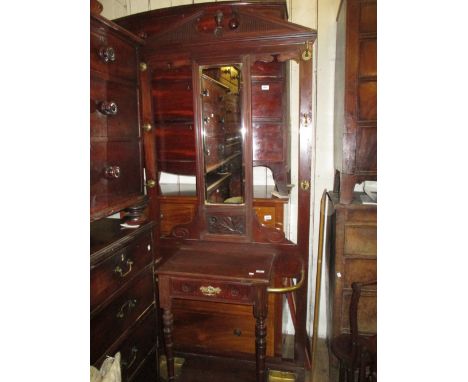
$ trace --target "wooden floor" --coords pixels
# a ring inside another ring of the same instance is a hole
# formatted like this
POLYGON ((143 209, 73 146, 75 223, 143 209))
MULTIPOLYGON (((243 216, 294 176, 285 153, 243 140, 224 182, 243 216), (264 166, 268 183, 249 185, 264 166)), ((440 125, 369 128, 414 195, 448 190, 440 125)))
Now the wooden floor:
MULTIPOLYGON (((255 363, 251 361, 225 359, 218 357, 186 355, 184 364, 182 368, 182 374, 177 378, 176 382, 255 382, 255 363)), ((338 381, 338 371, 334 368, 329 371, 329 365, 328 350, 324 339, 319 339, 317 345, 316 361, 311 370, 304 373, 299 373, 295 382, 333 382, 338 381)))

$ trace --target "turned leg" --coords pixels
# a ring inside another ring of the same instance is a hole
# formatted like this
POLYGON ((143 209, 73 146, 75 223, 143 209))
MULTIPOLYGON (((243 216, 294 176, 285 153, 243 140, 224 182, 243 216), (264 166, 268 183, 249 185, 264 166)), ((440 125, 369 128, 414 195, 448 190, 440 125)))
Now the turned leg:
POLYGON ((173 320, 173 316, 172 312, 168 309, 164 309, 163 318, 163 322, 164 328, 163 330, 165 342, 165 347, 167 364, 168 376, 168 381, 171 382, 175 381, 174 370, 173 342, 172 340, 173 320))
POLYGON ((257 302, 254 306, 254 316, 256 319, 255 333, 256 337, 256 344, 255 348, 256 354, 256 382, 266 382, 266 365, 265 361, 266 357, 266 336, 267 332, 266 321, 267 312, 266 295, 266 291, 263 289, 258 291, 258 297, 257 302))

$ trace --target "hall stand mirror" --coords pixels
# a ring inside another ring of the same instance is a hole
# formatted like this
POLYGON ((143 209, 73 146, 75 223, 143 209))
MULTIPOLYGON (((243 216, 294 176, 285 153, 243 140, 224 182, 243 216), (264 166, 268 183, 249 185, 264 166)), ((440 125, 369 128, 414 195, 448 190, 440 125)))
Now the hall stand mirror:
POLYGON ((317 35, 314 30, 288 22, 286 1, 205 3, 154 10, 115 20, 119 25, 143 39, 145 43, 140 52, 140 100, 145 156, 145 169, 150 218, 156 223, 154 228, 156 273, 159 280, 159 304, 163 309, 164 334, 169 380, 173 380, 174 356, 207 355, 239 360, 255 360, 256 381, 264 381, 274 370, 294 373, 299 381, 303 378, 308 346, 306 328, 309 245, 311 174, 314 133, 312 110, 312 48, 317 35), (282 339, 282 314, 285 295, 290 299, 295 325, 293 357, 283 358, 282 339), (292 188, 297 196, 297 223, 297 233, 292 241, 285 236, 284 218, 292 188), (299 99, 297 109, 289 109, 289 81, 290 65, 297 69, 299 80, 299 99), (254 169, 267 168, 275 184, 262 187, 254 184, 254 169), (291 150, 291 141, 298 149, 291 150))

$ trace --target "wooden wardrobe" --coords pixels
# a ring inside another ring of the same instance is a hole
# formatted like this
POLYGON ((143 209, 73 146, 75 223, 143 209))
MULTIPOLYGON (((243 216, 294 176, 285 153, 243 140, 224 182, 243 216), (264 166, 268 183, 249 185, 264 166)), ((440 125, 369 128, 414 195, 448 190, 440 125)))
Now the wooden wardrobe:
MULTIPOLYGON (((285 1, 249 1, 196 4, 149 11, 109 22, 99 16, 92 16, 92 88, 91 141, 92 203, 101 194, 104 207, 92 212, 93 225, 99 226, 92 235, 92 271, 107 260, 108 275, 92 277, 92 296, 99 288, 104 306, 118 307, 117 323, 109 322, 113 334, 98 349, 92 340, 92 363, 97 363, 101 356, 120 349, 120 343, 130 348, 129 380, 138 379, 136 368, 156 373, 166 340, 161 335, 160 297, 156 274, 174 259, 197 263, 197 259, 215 258, 221 262, 230 254, 246 264, 266 254, 274 260, 267 294, 266 339, 266 365, 269 370, 288 370, 303 376, 308 346, 306 329, 310 202, 313 130, 312 105, 312 49, 316 34, 313 30, 288 22, 285 1), (299 168, 291 169, 288 66, 291 59, 299 64, 300 98, 299 168), (298 232, 295 241, 286 239, 283 218, 288 199, 291 170, 298 173, 298 232), (282 359, 282 316, 284 293, 290 293, 295 324, 294 357, 282 359), (150 321, 155 322, 145 348, 125 342, 133 331, 137 332, 150 321), (253 186, 253 166, 269 167, 276 186, 253 186), (189 183, 163 183, 164 174, 191 178, 189 183), (106 217, 119 211, 125 225, 139 228, 119 229, 121 221, 106 217), (131 162, 132 178, 124 178, 131 162), (94 134, 93 126, 101 126, 100 134, 94 134), (138 291, 139 295, 127 294, 127 290, 138 291), (101 285, 105 279, 114 286, 101 285)), ((211 292, 201 299, 189 298, 182 284, 181 292, 187 296, 173 301, 173 347, 177 355, 195 354, 254 360, 258 345, 256 324, 250 307, 235 298, 210 300, 211 292)), ((92 321, 101 312, 92 307, 92 321)), ((179 268, 190 268, 189 262, 179 268)))

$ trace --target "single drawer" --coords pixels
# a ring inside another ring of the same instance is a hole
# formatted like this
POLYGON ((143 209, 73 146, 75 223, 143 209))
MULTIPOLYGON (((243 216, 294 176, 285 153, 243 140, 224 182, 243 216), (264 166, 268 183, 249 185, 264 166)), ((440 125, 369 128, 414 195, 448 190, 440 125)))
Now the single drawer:
POLYGON ((91 50, 90 55, 90 61, 91 71, 99 72, 106 78, 113 76, 120 78, 124 78, 133 80, 136 79, 137 64, 136 49, 133 45, 121 39, 108 30, 102 27, 100 28, 92 28, 90 46, 91 50))
POLYGON ((171 295, 173 296, 190 298, 193 297, 211 299, 218 301, 234 301, 248 303, 252 302, 251 293, 251 285, 231 282, 224 282, 209 280, 196 280, 172 278, 171 281, 171 295))
POLYGON ((131 85, 112 81, 108 81, 91 76, 91 89, 90 93, 91 101, 91 108, 90 123, 91 129, 90 133, 91 137, 139 137, 138 110, 138 102, 137 104, 138 93, 136 87, 131 85))
POLYGON ((96 264, 91 266, 90 284, 91 290, 91 312, 113 294, 129 280, 133 278, 139 271, 152 262, 153 254, 151 233, 147 232, 130 244, 118 250, 111 256, 96 264))
POLYGON ((91 140, 91 151, 90 186, 91 196, 90 194, 91 213, 95 213, 100 210, 113 205, 130 197, 139 195, 143 193, 141 155, 141 145, 140 141, 101 141, 91 140))
POLYGON ((270 227, 276 227, 276 209, 277 208, 273 207, 261 206, 263 207, 254 207, 255 212, 260 223, 263 225, 270 227))
POLYGON ((259 82, 252 82, 252 118, 262 118, 269 119, 273 118, 278 119, 282 119, 283 115, 283 105, 284 81, 274 81, 266 80, 259 82))
MULTIPOLYGON (((106 356, 112 356, 117 352, 121 352, 121 369, 124 382, 132 380, 137 370, 150 352, 156 344, 156 332, 157 328, 156 321, 155 310, 152 308, 144 315, 120 342, 114 344, 94 363, 96 367, 102 363, 106 356)), ((149 358, 146 362, 156 362, 155 358, 149 358)))
POLYGON ((127 287, 122 290, 103 310, 96 314, 91 319, 91 363, 96 360, 118 339, 120 335, 134 323, 138 318, 154 301, 153 292, 153 275, 152 266, 148 266, 140 275, 129 282, 127 287))
POLYGON ((344 254, 346 255, 377 256, 377 227, 374 225, 350 225, 346 224, 344 230, 344 254))
MULTIPOLYGON (((190 305, 187 306, 182 303, 191 301, 175 300, 173 308, 174 320, 174 341, 176 348, 188 351, 199 351, 209 353, 237 352, 255 354, 255 319, 252 314, 252 307, 245 305, 241 305, 216 303, 201 301, 196 301, 197 305, 196 309, 191 309, 190 305), (210 307, 208 304, 214 304, 210 307)), ((270 352, 272 345, 272 339, 267 334, 267 347, 270 352)))
POLYGON ((351 259, 347 258, 346 257, 344 265, 344 288, 351 288, 351 284, 354 282, 368 282, 373 280, 377 280, 377 261, 374 259, 360 259, 355 258, 351 259))
MULTIPOLYGON (((137 324, 137 325, 127 337, 119 348, 121 355, 121 362, 122 374, 127 381, 131 381, 135 375, 135 373, 157 342, 156 339, 156 332, 157 328, 155 315, 155 311, 151 310, 145 317, 142 322, 137 324)), ((156 362, 155 357, 151 357, 145 361, 148 362, 156 362)))

